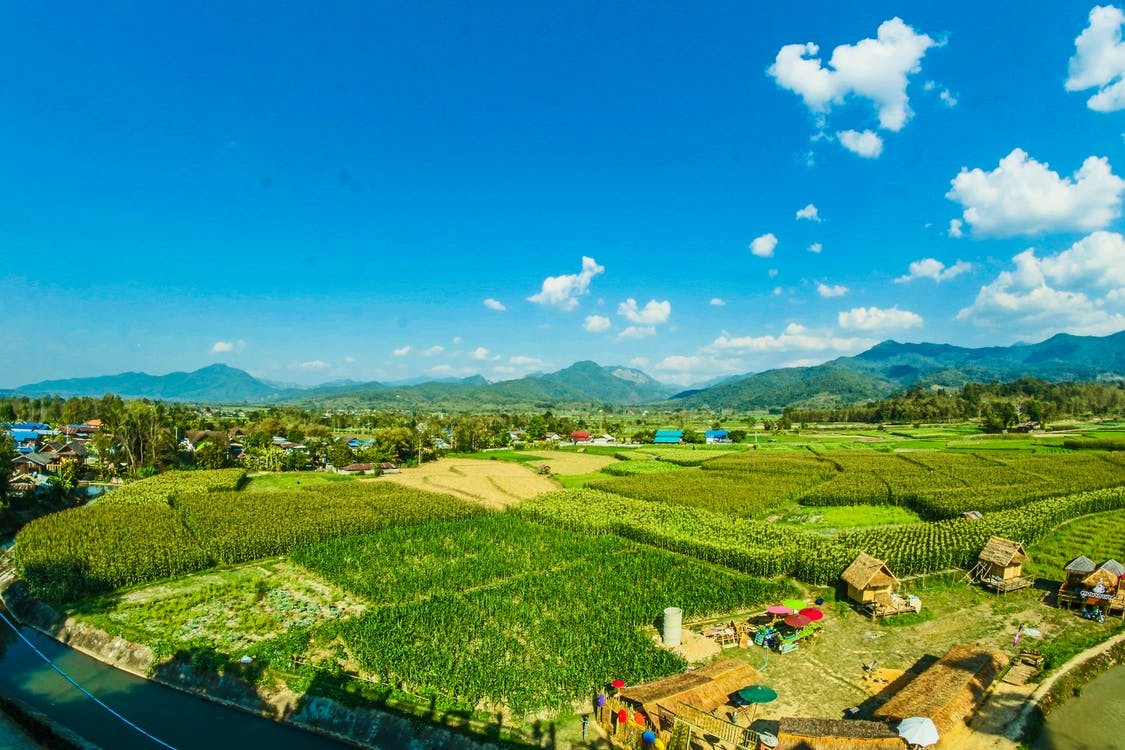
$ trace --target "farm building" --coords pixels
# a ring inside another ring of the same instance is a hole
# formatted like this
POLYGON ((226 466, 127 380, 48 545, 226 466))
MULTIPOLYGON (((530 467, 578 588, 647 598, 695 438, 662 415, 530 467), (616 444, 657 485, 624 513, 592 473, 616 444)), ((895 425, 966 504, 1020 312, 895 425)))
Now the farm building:
POLYGON ((705 431, 705 442, 708 444, 717 444, 730 443, 729 433, 727 430, 719 429, 714 429, 705 431))
POLYGON ((375 466, 370 463, 354 463, 338 469, 338 473, 351 475, 358 474, 372 474, 375 470, 375 466))
POLYGON ((704 712, 711 712, 729 703, 731 695, 743 688, 761 681, 760 672, 741 660, 725 659, 707 665, 700 668, 622 690, 617 697, 623 702, 642 711, 652 725, 661 730, 671 729, 676 717, 685 711, 684 706, 704 712))
POLYGON ((584 430, 577 430, 570 433, 571 441, 575 444, 591 442, 591 433, 584 430))
POLYGON ((1030 560, 1020 543, 997 536, 992 536, 980 553, 977 565, 970 574, 974 581, 978 581, 1000 593, 1005 593, 1030 586, 1034 583, 1030 577, 1024 576, 1022 566, 1030 560))
POLYGON ((956 644, 944 656, 908 683, 888 701, 874 712, 876 718, 895 722, 913 716, 930 718, 942 734, 947 733, 966 719, 974 710, 995 678, 1008 665, 1008 659, 999 650, 964 644, 956 644))
MULTIPOLYGON (((1072 581, 1068 570, 1068 583, 1073 585, 1067 589, 1065 599, 1064 592, 1060 589, 1059 601, 1068 605, 1081 604, 1085 606, 1099 608, 1110 614, 1116 610, 1121 612, 1121 616, 1125 619, 1125 587, 1121 578, 1125 575, 1125 566, 1111 558, 1096 567, 1080 579, 1072 581)), ((1086 561, 1092 565, 1088 558, 1079 558, 1086 561)), ((1089 567, 1083 563, 1082 568, 1089 567)))
POLYGON ((1097 567, 1093 560, 1082 555, 1067 563, 1064 567, 1065 579, 1060 586, 1057 595, 1058 604, 1070 607, 1082 601, 1079 594, 1083 588, 1083 579, 1093 573, 1097 567))
POLYGON ((863 606, 867 613, 875 617, 892 615, 905 612, 920 611, 921 603, 916 597, 904 598, 895 593, 895 588, 902 584, 885 563, 862 551, 841 576, 841 580, 847 585, 849 597, 863 606))
POLYGON ((653 442, 656 444, 678 444, 683 442, 683 431, 679 430, 656 430, 653 442))
POLYGON ((853 748, 867 750, 904 750, 905 742, 889 724, 882 722, 848 719, 844 720, 811 718, 785 717, 778 722, 778 750, 839 750, 843 748, 853 748))

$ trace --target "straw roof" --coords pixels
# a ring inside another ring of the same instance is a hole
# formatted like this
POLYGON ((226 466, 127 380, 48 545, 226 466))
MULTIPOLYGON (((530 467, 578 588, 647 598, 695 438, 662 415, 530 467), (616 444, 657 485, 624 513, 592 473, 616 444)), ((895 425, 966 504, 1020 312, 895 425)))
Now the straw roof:
POLYGON ((888 723, 879 721, 823 719, 819 718, 785 717, 780 719, 778 729, 779 737, 810 738, 871 739, 880 739, 884 738, 900 740, 899 735, 888 723))
POLYGON ((761 681, 761 674, 750 665, 738 660, 724 659, 694 670, 622 690, 619 695, 622 699, 641 704, 651 716, 659 705, 675 714, 680 703, 685 703, 705 711, 711 711, 727 703, 730 695, 743 688, 761 681))
POLYGON ((844 582, 860 590, 873 586, 897 585, 901 584, 884 562, 873 557, 862 551, 840 577, 844 582))
POLYGON ((993 535, 988 541, 979 556, 979 560, 1001 566, 1027 563, 1029 559, 1021 543, 993 535))
POLYGON ((876 718, 899 720, 913 716, 930 717, 942 732, 946 732, 972 712, 988 687, 1009 660, 998 650, 963 644, 953 646, 942 658, 908 683, 885 704, 875 711, 876 718))
POLYGON ((1093 588, 1100 583, 1108 589, 1114 590, 1118 587, 1120 576, 1103 567, 1097 569, 1089 575, 1082 579, 1082 584, 1087 587, 1093 588))
POLYGON ((1090 559, 1084 556, 1079 556, 1071 561, 1064 567, 1064 571, 1071 573, 1080 573, 1084 574, 1093 572, 1096 568, 1096 564, 1090 559))

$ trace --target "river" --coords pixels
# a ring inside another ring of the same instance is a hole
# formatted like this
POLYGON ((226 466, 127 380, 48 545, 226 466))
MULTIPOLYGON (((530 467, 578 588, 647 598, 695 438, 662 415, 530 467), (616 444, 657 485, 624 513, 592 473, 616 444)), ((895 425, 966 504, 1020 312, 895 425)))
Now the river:
POLYGON ((1043 731, 1033 750, 1125 750, 1125 666, 1117 666, 1101 675, 1082 688, 1081 694, 1055 709, 1048 717, 1043 731))
MULTIPOLYGON (((25 627, 21 630, 35 646, 94 695, 139 726, 179 750, 211 750, 269 748, 273 750, 340 750, 354 746, 231 708, 136 677, 106 665, 25 627)), ((0 622, 0 692, 46 715, 106 750, 152 750, 162 746, 119 721, 52 670, 2 622, 0 622)), ((401 746, 387 743, 387 749, 401 746)))

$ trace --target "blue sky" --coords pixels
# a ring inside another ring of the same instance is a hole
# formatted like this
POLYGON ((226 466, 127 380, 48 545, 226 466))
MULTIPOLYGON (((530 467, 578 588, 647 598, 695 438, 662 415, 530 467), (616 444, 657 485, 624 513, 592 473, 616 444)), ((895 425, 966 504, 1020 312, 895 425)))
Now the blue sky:
POLYGON ((896 4, 812 2, 786 8, 741 2, 700 4, 524 3, 240 3, 228 7, 138 2, 99 4, 10 4, 0 11, 0 219, 5 259, 0 288, 5 354, 0 360, 0 388, 45 379, 138 370, 161 373, 224 362, 270 379, 294 383, 476 374, 497 380, 563 367, 579 359, 638 366, 658 378, 683 383, 854 354, 885 338, 976 346, 1038 340, 1060 331, 1101 335, 1125 328, 1125 254, 1120 205, 1125 188, 1125 52, 1122 7, 1046 2, 896 4))

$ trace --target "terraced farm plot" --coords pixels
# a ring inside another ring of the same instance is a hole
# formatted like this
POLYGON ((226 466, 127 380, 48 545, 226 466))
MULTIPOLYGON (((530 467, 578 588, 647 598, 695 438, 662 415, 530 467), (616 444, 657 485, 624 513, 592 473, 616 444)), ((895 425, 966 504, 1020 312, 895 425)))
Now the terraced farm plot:
POLYGON ((1030 574, 1050 580, 1063 580, 1062 569, 1069 561, 1082 554, 1099 563, 1111 558, 1125 563, 1125 511, 1119 510, 1077 518, 1053 530, 1041 540, 1030 547, 1028 551, 1031 561, 1026 568, 1030 574))
POLYGON ((550 467, 551 473, 561 475, 579 475, 597 472, 606 466, 618 462, 611 456, 586 453, 578 453, 574 451, 523 451, 524 455, 532 456, 539 460, 531 463, 537 470, 540 466, 546 465, 550 467))
MULTIPOLYGON (((533 469, 515 462, 452 458, 429 463, 372 479, 359 481, 366 482, 392 483, 414 488, 443 493, 493 509, 502 509, 536 495, 559 489, 549 477, 537 475, 533 469)), ((556 465, 550 463, 553 471, 556 465)))

